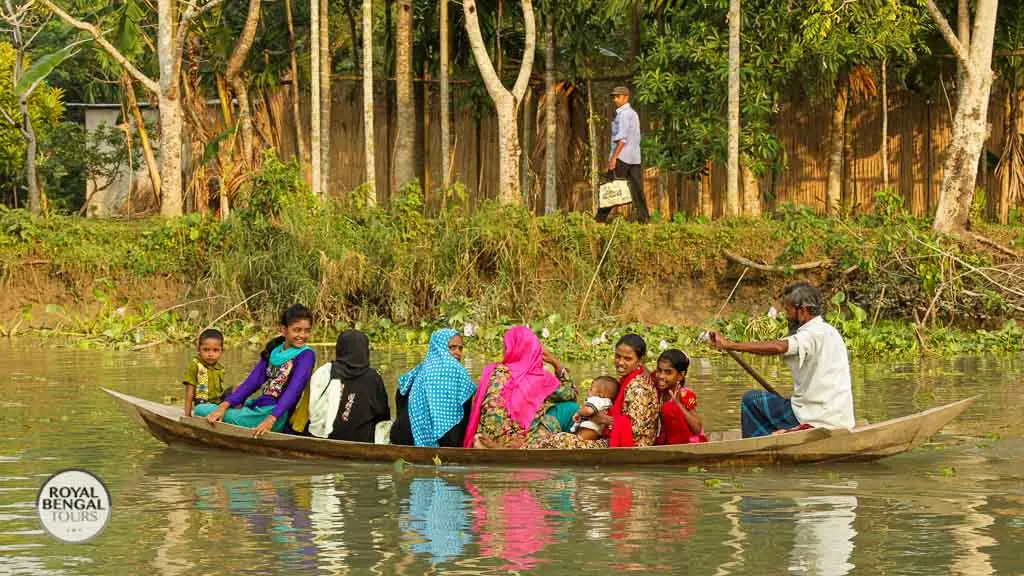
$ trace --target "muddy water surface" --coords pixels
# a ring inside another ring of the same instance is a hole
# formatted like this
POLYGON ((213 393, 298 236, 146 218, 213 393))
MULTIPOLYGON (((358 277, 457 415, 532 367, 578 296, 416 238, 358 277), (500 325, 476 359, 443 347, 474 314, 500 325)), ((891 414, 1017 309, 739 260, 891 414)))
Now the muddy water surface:
MULTIPOLYGON (((858 416, 874 422, 979 393, 976 405, 931 443, 916 451, 876 463, 736 470, 440 468, 367 464, 315 464, 166 448, 120 413, 99 388, 104 386, 154 400, 182 395, 176 383, 190 355, 186 350, 140 353, 63 350, 22 343, 0 349, 5 394, 0 401, 0 574, 464 574, 544 573, 573 575, 611 570, 671 574, 1024 574, 1024 440, 1022 436, 1024 361, 1019 357, 981 357, 894 363, 857 359, 853 368, 858 416), (83 467, 101 476, 113 496, 112 519, 103 533, 85 544, 58 543, 43 530, 33 507, 37 492, 48 475, 67 467, 83 467)), ((708 430, 737 428, 737 399, 753 384, 727 357, 695 358, 691 376, 708 430)), ((374 355, 388 382, 417 360, 412 354, 393 352, 374 355)), ((255 353, 231 350, 224 359, 233 380, 240 379, 255 353)), ((755 365, 787 389, 784 365, 770 360, 755 365)), ((570 366, 579 375, 595 375, 608 366, 570 366)), ((470 358, 470 372, 478 373, 483 360, 470 358)))

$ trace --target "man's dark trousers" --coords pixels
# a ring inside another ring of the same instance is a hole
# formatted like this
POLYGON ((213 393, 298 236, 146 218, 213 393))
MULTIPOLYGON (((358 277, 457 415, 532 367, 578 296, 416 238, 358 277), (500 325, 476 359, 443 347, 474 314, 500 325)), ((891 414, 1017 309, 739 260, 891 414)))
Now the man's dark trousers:
MULTIPOLYGON (((618 160, 614 172, 608 175, 618 179, 626 179, 632 199, 633 214, 635 221, 645 223, 649 221, 649 215, 643 190, 643 170, 641 164, 629 164, 618 160)), ((612 207, 600 208, 595 217, 598 222, 605 222, 611 211, 612 207)))

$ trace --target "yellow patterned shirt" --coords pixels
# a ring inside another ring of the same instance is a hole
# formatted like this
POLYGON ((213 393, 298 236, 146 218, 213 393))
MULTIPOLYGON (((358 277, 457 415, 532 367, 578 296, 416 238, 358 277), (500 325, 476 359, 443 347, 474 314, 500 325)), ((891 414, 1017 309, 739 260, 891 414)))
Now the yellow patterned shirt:
POLYGON ((194 403, 209 402, 218 403, 227 395, 224 386, 224 369, 219 363, 211 367, 204 364, 199 357, 195 357, 189 364, 183 377, 183 384, 195 387, 194 403))

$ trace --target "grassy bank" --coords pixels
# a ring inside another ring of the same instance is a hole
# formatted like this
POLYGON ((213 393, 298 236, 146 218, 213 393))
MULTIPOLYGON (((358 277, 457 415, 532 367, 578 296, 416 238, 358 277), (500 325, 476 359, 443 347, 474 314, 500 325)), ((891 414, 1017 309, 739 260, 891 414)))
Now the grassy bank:
MULTIPOLYGON (((299 300, 315 310, 321 340, 331 340, 339 329, 355 325, 367 331, 378 344, 422 344, 435 326, 469 327, 477 346, 496 351, 504 327, 526 321, 561 351, 580 356, 603 353, 616 335, 630 328, 647 335, 651 344, 691 345, 699 331, 714 325, 736 338, 759 338, 784 334, 784 320, 766 315, 782 285, 802 278, 821 284, 831 298, 829 318, 840 327, 855 353, 1020 351, 1024 331, 1016 321, 1022 308, 1020 265, 996 252, 932 235, 926 223, 907 216, 894 198, 880 197, 876 214, 856 219, 824 219, 798 209, 784 209, 774 219, 707 222, 679 219, 642 226, 624 222, 600 226, 581 213, 536 218, 522 209, 485 206, 466 214, 457 193, 439 214, 425 217, 420 195, 412 190, 386 208, 367 208, 355 193, 343 201, 315 202, 301 191, 296 170, 270 165, 247 205, 224 223, 194 215, 174 221, 115 222, 63 217, 35 219, 20 211, 0 212, 0 269, 6 287, 0 310, 0 329, 5 335, 33 334, 86 344, 141 348, 163 342, 187 342, 201 328, 213 322, 236 339, 262 341, 282 307, 299 300), (736 263, 737 256, 776 267, 763 271, 736 263)), ((983 232, 1009 246, 1021 240, 1021 227, 997 227, 983 232)))

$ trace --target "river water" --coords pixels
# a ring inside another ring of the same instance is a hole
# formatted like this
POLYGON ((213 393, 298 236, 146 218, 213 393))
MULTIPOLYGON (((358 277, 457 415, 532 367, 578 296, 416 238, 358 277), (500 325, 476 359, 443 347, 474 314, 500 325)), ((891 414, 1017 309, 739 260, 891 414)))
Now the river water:
MULTIPOLYGON (((182 396, 177 381, 190 355, 181 349, 135 353, 63 349, 21 343, 0 348, 6 391, 0 405, 0 574, 506 574, 511 572, 576 575, 610 570, 658 574, 1024 574, 1024 440, 1021 436, 1024 360, 1019 356, 895 362, 855 361, 853 370, 858 418, 879 421, 976 394, 981 396, 971 409, 920 450, 875 463, 702 471, 694 469, 509 469, 296 462, 165 447, 117 410, 100 386, 155 400, 182 396), (83 544, 62 544, 43 531, 34 507, 36 494, 49 474, 70 467, 84 468, 100 476, 112 495, 112 517, 102 534, 83 544)), ((700 396, 700 409, 709 430, 738 428, 737 401, 752 382, 726 357, 695 358, 689 380, 700 396)), ((407 352, 374 354, 387 382, 416 361, 407 352)), ((254 352, 229 350, 224 359, 231 379, 240 379, 254 352)), ((787 390, 787 374, 780 361, 766 360, 754 365, 787 390)), ((596 375, 608 366, 571 366, 576 374, 596 375)), ((478 374, 482 359, 470 358, 470 371, 478 374)))

